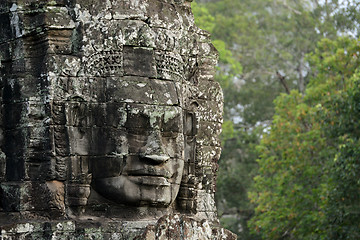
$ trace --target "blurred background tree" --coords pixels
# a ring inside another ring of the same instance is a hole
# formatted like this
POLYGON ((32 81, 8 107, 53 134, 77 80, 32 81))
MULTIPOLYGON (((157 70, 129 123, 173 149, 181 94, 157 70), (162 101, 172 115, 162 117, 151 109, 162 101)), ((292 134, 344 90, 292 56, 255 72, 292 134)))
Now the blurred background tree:
MULTIPOLYGON (((255 230, 252 235, 246 223, 255 215, 255 207, 262 205, 257 198, 261 192, 261 184, 270 184, 265 181, 261 183, 257 181, 254 188, 254 176, 266 173, 262 170, 270 167, 266 161, 262 162, 264 156, 263 147, 267 135, 271 136, 276 128, 275 120, 278 113, 286 110, 296 111, 292 108, 301 108, 297 111, 308 111, 297 106, 307 93, 308 83, 318 81, 313 79, 320 79, 318 66, 320 62, 314 62, 314 58, 306 57, 310 53, 320 51, 316 44, 323 39, 335 40, 340 36, 357 37, 360 22, 359 5, 355 0, 342 1, 332 0, 321 1, 313 0, 197 0, 192 6, 196 22, 199 27, 208 31, 212 34, 213 43, 219 52, 220 58, 216 80, 220 82, 225 96, 223 132, 222 137, 223 150, 220 162, 220 170, 218 176, 216 198, 221 224, 238 234, 239 239, 270 239, 269 236, 255 230), (250 202, 248 194, 253 187, 252 193, 250 202)), ((291 141, 284 134, 270 140, 285 143, 291 141)), ((297 140, 301 143, 315 140, 308 136, 302 136, 297 140)), ((307 159, 302 164, 307 165, 311 159, 305 155, 300 159, 307 159)), ((289 133, 297 130, 297 126, 289 126, 289 133)), ((285 197, 279 205, 294 199, 285 197)), ((306 202, 317 201, 316 195, 306 202)), ((294 119, 284 117, 283 123, 294 119)), ((256 229, 256 224, 250 224, 252 228, 256 229)), ((283 149, 294 147, 284 145, 283 149)), ((255 219, 260 215, 257 211, 255 219)), ((274 156, 274 162, 279 159, 274 156)), ((294 193, 296 197, 300 193, 294 193)))
POLYGON ((259 162, 259 174, 255 179, 255 187, 249 197, 256 203, 255 215, 250 221, 250 225, 254 232, 260 233, 264 239, 358 239, 360 235, 360 211, 358 206, 360 202, 360 185, 359 132, 360 101, 359 94, 359 74, 356 74, 360 61, 358 54, 360 50, 360 44, 357 40, 346 37, 342 37, 336 40, 323 39, 318 43, 317 48, 313 54, 309 54, 307 60, 312 68, 313 75, 304 95, 294 90, 289 94, 283 94, 276 99, 275 103, 276 109, 270 133, 264 136, 258 148, 260 153, 259 162))

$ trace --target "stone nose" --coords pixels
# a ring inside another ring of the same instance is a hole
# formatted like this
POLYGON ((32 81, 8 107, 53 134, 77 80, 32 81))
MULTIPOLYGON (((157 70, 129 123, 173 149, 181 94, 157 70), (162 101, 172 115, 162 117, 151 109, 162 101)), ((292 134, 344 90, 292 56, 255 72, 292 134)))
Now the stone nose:
POLYGON ((145 146, 141 148, 141 151, 140 156, 143 158, 148 159, 152 161, 157 164, 160 164, 170 159, 170 157, 167 153, 163 143, 160 131, 153 131, 148 137, 147 141, 145 146))

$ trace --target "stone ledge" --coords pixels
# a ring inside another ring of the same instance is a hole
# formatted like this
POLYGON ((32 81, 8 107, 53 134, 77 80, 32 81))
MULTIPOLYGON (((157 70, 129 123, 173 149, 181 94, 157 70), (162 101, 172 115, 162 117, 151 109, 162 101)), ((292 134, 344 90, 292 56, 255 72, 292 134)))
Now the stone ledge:
POLYGON ((227 230, 220 227, 210 225, 208 221, 204 220, 196 220, 185 215, 172 214, 161 217, 157 222, 149 220, 139 221, 118 221, 106 219, 88 220, 37 221, 22 223, 17 223, 0 226, 1 232, 1 239, 11 240, 20 239, 69 239, 73 240, 88 239, 95 239, 144 240, 170 239, 175 240, 179 239, 195 240, 199 239, 208 240, 236 240, 236 235, 227 230))

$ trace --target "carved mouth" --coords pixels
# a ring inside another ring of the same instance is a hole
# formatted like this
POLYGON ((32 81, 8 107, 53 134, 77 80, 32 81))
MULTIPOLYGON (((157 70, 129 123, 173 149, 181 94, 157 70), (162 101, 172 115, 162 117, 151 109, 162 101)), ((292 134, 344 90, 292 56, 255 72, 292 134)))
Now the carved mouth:
POLYGON ((126 172, 128 176, 141 177, 160 177, 167 178, 167 179, 172 177, 172 174, 168 171, 163 169, 159 169, 147 168, 149 169, 145 169, 127 170, 126 172))
POLYGON ((168 179, 162 176, 158 176, 142 175, 128 175, 128 179, 133 182, 141 185, 145 185, 160 186, 170 186, 171 184, 168 180, 168 179))
POLYGON ((170 186, 169 178, 172 176, 170 172, 164 169, 160 169, 156 168, 150 166, 145 168, 140 169, 128 170, 126 171, 129 180, 135 183, 143 185, 164 186, 170 186))

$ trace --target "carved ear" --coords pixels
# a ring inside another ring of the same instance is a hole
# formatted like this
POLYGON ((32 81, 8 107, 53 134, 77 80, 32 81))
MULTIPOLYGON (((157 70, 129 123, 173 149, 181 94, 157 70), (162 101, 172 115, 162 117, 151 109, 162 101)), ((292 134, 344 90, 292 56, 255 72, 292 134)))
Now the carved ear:
MULTIPOLYGON (((197 109, 199 105, 198 102, 194 101, 189 104, 188 108, 184 111, 184 127, 185 149, 185 163, 190 163, 188 164, 194 165, 195 163, 195 155, 196 137, 198 133, 198 122, 197 109)), ((189 169, 189 174, 195 175, 195 170, 190 171, 189 169)))
POLYGON ((186 111, 184 118, 184 135, 187 136, 187 140, 191 139, 195 137, 197 133, 197 123, 196 114, 197 113, 193 112, 186 111))
POLYGON ((181 210, 188 213, 195 213, 196 209, 195 198, 197 194, 196 191, 197 180, 196 175, 196 144, 196 138, 198 131, 197 127, 198 125, 198 121, 196 112, 198 107, 198 103, 196 101, 192 101, 184 112, 184 143, 185 147, 184 160, 184 167, 183 176, 180 188, 177 199, 177 202, 181 210))

